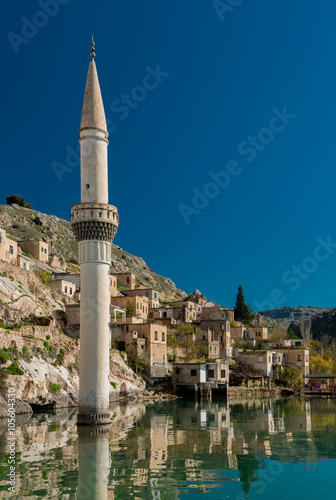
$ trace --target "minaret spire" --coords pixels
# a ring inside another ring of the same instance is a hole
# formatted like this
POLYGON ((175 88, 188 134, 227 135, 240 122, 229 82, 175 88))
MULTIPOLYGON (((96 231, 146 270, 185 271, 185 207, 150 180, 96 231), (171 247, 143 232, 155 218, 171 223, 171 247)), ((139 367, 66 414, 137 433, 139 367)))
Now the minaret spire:
POLYGON ((94 32, 91 32, 91 50, 90 54, 91 60, 94 60, 95 56, 95 50, 94 46, 95 48, 94 36, 94 32))
POLYGON ((105 115, 95 62, 95 45, 92 34, 90 60, 86 84, 80 130, 81 166, 81 202, 71 207, 71 221, 72 229, 78 242, 81 286, 80 313, 80 374, 79 397, 79 412, 77 422, 80 425, 110 424, 109 397, 110 302, 109 285, 109 273, 111 261, 111 246, 118 227, 118 213, 116 208, 108 203, 108 178, 107 149, 108 145, 105 115))

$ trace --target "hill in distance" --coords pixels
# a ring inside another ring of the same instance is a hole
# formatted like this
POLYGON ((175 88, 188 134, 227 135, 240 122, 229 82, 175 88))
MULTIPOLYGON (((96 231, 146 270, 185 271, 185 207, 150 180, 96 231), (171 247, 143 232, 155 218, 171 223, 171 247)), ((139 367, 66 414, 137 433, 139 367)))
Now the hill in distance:
MULTIPOLYGON (((39 239, 49 243, 49 254, 57 254, 64 257, 66 261, 77 265, 78 245, 72 232, 70 222, 53 215, 48 215, 41 212, 15 205, 0 205, 0 226, 16 241, 32 239, 39 239)), ((153 288, 159 291, 163 301, 167 300, 182 300, 187 294, 183 291, 177 288, 175 284, 169 279, 158 274, 148 267, 144 260, 125 251, 117 245, 112 244, 112 251, 111 274, 114 272, 130 272, 134 273, 138 284, 144 287, 153 288)), ((68 269, 74 271, 73 266, 68 269)))

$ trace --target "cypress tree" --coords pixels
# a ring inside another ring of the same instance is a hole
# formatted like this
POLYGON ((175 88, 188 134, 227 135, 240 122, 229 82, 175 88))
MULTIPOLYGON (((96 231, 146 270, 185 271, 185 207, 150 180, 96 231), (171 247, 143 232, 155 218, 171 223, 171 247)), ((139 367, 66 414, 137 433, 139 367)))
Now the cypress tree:
POLYGON ((236 302, 234 310, 234 316, 237 321, 240 321, 244 323, 251 323, 254 318, 255 315, 252 309, 245 301, 242 286, 240 285, 239 284, 238 291, 236 298, 236 302))

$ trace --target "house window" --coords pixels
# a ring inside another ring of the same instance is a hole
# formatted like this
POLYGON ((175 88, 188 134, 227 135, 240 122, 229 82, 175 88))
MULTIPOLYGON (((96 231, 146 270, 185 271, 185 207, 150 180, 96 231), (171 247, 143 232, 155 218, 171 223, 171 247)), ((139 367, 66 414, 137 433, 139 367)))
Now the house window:
POLYGON ((154 292, 154 299, 157 299, 157 294, 158 293, 154 292))
POLYGON ((45 247, 44 252, 46 255, 47 253, 47 249, 45 247))
POLYGON ((154 338, 156 340, 158 340, 158 333, 159 332, 155 331, 154 338))
POLYGON ((141 348, 142 349, 144 349, 144 345, 142 343, 141 348))
POLYGON ((23 263, 23 269, 26 269, 26 263, 23 263))
POLYGON ((167 318, 167 312, 163 312, 163 318, 167 318))
POLYGON ((226 376, 226 371, 225 370, 221 370, 221 377, 223 380, 226 376))
POLYGON ((65 293, 67 293, 67 286, 65 286, 65 293))
POLYGON ((197 375, 197 370, 193 369, 191 371, 191 375, 192 377, 196 377, 197 375))
POLYGON ((129 285, 129 278, 127 276, 127 280, 126 280, 129 285))
POLYGON ((215 376, 214 370, 208 370, 208 374, 209 378, 214 378, 215 376))
POLYGON ((9 246, 9 253, 13 255, 14 254, 14 250, 13 246, 9 246))
POLYGON ((180 374, 180 368, 176 368, 175 372, 177 376, 178 375, 180 374))
POLYGON ((165 332, 162 332, 162 342, 166 341, 165 340, 165 332))
POLYGON ((72 295, 72 288, 70 288, 69 291, 70 295, 72 295))
POLYGON ((0 233, 0 245, 2 242, 2 233, 0 233))
POLYGON ((297 354, 297 361, 300 362, 302 361, 302 357, 301 354, 297 354))
POLYGON ((41 247, 41 251, 43 254, 44 250, 43 247, 41 247))

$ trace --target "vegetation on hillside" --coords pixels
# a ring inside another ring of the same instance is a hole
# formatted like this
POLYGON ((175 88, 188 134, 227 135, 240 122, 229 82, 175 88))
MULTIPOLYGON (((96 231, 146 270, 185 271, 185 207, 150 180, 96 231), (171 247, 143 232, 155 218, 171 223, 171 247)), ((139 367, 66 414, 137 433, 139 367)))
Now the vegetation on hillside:
POLYGON ((30 203, 27 204, 25 199, 19 195, 15 194, 8 196, 6 199, 8 205, 16 204, 20 206, 25 208, 32 209, 33 207, 34 206, 30 203))

